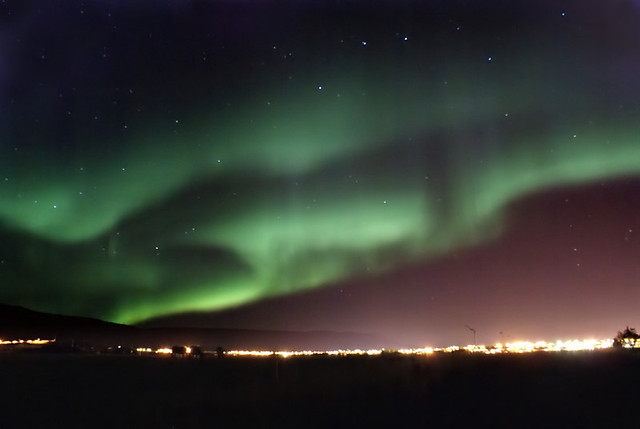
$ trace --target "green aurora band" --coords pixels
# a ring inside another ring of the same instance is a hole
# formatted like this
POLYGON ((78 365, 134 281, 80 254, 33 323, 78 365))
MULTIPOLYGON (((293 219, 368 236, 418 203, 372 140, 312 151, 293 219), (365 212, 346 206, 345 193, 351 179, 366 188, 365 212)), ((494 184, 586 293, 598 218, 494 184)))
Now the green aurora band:
MULTIPOLYGON (((6 164, 0 187, 0 219, 19 264, 2 271, 0 300, 24 304, 42 310, 101 317, 114 322, 135 323, 152 317, 188 311, 221 310, 271 297, 334 284, 351 277, 375 275, 407 263, 427 259, 463 247, 481 244, 498 236, 505 227, 508 205, 521 197, 556 187, 611 179, 640 174, 640 121, 614 113, 603 113, 603 100, 588 92, 598 78, 573 79, 576 66, 565 65, 558 53, 512 54, 509 67, 477 59, 449 63, 444 70, 429 76, 420 65, 405 61, 391 66, 385 61, 366 66, 339 60, 320 78, 312 65, 297 74, 296 83, 282 87, 267 80, 243 102, 236 101, 226 112, 208 112, 205 102, 180 117, 174 128, 158 126, 151 121, 131 134, 118 150, 102 156, 79 155, 63 169, 44 155, 6 164), (543 62, 557 64, 554 69, 539 67, 543 62)), ((575 61, 587 64, 591 57, 584 53, 575 61)))

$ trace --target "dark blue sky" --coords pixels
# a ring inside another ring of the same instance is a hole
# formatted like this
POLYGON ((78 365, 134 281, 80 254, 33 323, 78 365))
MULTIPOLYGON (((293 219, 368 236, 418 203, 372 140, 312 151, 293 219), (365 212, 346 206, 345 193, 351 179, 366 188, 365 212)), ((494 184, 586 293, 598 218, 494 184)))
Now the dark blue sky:
POLYGON ((160 323, 294 330, 325 329, 378 333, 411 344, 464 342, 467 323, 477 328, 481 339, 610 336, 621 327, 634 324, 638 271, 640 136, 638 8, 636 2, 427 2, 229 2, 173 1, 135 5, 117 1, 6 1, 0 7, 0 301, 45 311, 90 316, 129 324, 171 315, 160 323))

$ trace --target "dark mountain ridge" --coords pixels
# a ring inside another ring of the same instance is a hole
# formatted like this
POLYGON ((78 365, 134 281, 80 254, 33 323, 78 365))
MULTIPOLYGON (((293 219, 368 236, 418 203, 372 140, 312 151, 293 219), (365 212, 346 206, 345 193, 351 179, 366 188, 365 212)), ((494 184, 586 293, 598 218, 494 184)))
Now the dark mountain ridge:
POLYGON ((0 304, 0 339, 28 339, 39 338, 48 339, 55 338, 59 343, 66 342, 86 343, 100 348, 112 345, 121 345, 131 347, 164 347, 176 344, 196 344, 208 349, 214 349, 219 346, 229 349, 293 350, 311 349, 316 350, 393 347, 388 341, 383 338, 373 335, 349 332, 317 331, 307 332, 264 330, 203 328, 173 327, 140 327, 117 324, 84 317, 57 315, 30 310, 19 306, 0 304))

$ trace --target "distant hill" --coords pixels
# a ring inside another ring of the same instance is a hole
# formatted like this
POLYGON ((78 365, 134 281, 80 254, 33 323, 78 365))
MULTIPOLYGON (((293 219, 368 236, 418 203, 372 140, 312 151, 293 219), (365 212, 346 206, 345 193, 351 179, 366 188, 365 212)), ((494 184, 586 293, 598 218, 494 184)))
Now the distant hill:
POLYGON ((395 346, 383 338, 372 335, 348 332, 318 331, 309 332, 253 330, 176 327, 137 327, 112 323, 90 318, 58 315, 34 311, 18 306, 0 304, 0 339, 37 338, 55 338, 60 342, 83 342, 98 347, 113 345, 156 347, 170 346, 176 344, 198 344, 207 349, 214 349, 219 346, 229 349, 293 350, 310 349, 318 350, 355 348, 390 347, 395 346))
POLYGON ((49 333, 54 333, 59 330, 100 330, 123 329, 133 329, 130 326, 112 323, 86 317, 68 316, 54 314, 35 311, 19 306, 0 304, 0 336, 9 333, 39 331, 49 333))
POLYGON ((107 322, 91 318, 59 315, 35 311, 19 306, 0 304, 0 338, 5 339, 32 338, 56 338, 62 341, 69 339, 76 339, 80 340, 98 338, 106 340, 115 339, 121 336, 125 337, 131 334, 136 329, 129 326, 107 322))
POLYGON ((319 331, 282 331, 262 330, 195 328, 138 328, 147 334, 149 338, 161 338, 173 343, 199 344, 209 348, 221 346, 227 349, 293 350, 323 350, 388 347, 394 347, 383 338, 373 335, 349 332, 319 331))

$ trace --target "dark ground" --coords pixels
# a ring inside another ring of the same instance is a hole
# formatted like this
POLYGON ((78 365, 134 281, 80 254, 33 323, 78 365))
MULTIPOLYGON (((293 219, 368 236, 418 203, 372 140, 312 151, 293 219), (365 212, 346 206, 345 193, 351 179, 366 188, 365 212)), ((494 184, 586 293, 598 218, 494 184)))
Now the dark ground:
POLYGON ((95 427, 146 428, 191 428, 227 426, 246 427, 401 427, 409 423, 421 427, 469 427, 472 422, 482 427, 610 427, 619 423, 636 428, 640 353, 607 351, 499 356, 437 355, 422 357, 390 356, 375 357, 233 358, 192 360, 163 357, 15 354, 0 353, 0 428, 91 428, 95 427))

